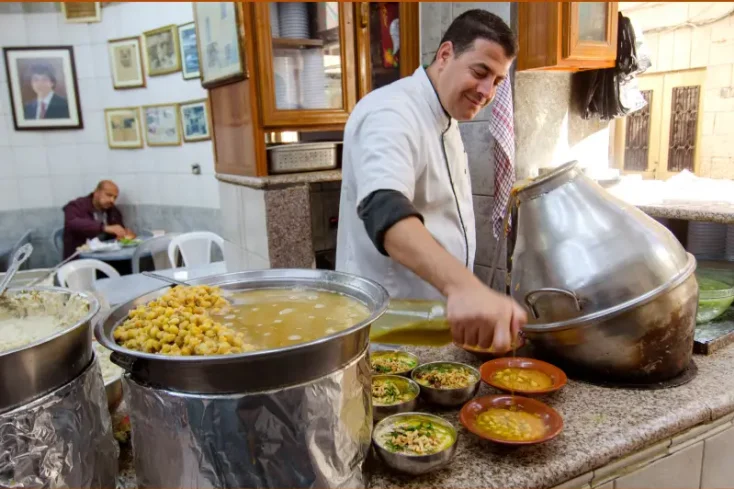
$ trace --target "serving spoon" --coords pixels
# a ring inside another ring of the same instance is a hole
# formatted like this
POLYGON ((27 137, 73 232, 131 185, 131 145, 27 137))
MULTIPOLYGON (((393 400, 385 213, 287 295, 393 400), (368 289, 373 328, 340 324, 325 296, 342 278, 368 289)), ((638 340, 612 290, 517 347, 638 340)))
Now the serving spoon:
POLYGON ((0 284, 0 307, 11 307, 12 304, 5 294, 12 280, 22 264, 29 258, 33 251, 33 247, 30 243, 26 243, 15 252, 12 259, 12 262, 4 278, 0 284))

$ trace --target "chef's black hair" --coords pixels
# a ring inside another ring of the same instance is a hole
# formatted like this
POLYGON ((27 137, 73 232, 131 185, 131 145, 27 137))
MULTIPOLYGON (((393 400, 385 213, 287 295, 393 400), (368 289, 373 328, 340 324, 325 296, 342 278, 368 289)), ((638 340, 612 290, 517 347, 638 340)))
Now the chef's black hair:
POLYGON ((455 18, 444 35, 439 46, 448 40, 452 43, 455 56, 459 56, 472 47, 476 39, 483 39, 500 44, 508 58, 515 58, 518 50, 516 37, 509 26, 497 15, 482 9, 473 9, 467 11, 455 18))

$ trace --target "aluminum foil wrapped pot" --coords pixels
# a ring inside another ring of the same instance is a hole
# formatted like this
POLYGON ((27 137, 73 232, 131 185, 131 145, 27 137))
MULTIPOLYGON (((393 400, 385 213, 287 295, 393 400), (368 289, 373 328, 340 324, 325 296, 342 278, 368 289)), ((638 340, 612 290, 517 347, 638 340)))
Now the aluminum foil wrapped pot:
POLYGON ((695 277, 696 261, 666 228, 636 208, 614 197, 582 173, 575 162, 570 162, 516 190, 513 231, 509 242, 511 258, 511 295, 529 310, 529 322, 525 330, 539 354, 575 372, 608 380, 645 383, 667 380, 683 372, 690 364, 699 291, 695 277))
POLYGON ((228 355, 177 357, 136 352, 117 345, 112 336, 113 330, 127 315, 130 310, 163 295, 169 287, 152 292, 119 307, 97 326, 95 332, 98 341, 113 351, 111 359, 127 370, 123 390, 130 412, 136 471, 139 487, 284 487, 355 488, 364 486, 363 464, 369 450, 372 422, 370 372, 367 356, 370 324, 384 312, 389 302, 388 293, 377 283, 347 274, 321 270, 278 270, 274 269, 226 274, 189 281, 193 285, 216 285, 226 290, 299 287, 338 292, 360 301, 371 312, 367 319, 350 328, 313 341, 281 348, 228 355), (166 453, 165 464, 160 464, 159 453, 166 453))
POLYGON ((115 488, 118 467, 119 448, 113 437, 111 420, 107 407, 107 399, 98 362, 94 359, 81 374, 68 383, 36 399, 13 410, 0 414, 0 487, 17 488, 115 488))

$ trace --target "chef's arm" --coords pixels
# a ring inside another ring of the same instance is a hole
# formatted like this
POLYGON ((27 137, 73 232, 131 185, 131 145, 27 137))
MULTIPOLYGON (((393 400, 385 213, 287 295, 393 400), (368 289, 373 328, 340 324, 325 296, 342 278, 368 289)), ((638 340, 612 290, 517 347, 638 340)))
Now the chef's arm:
POLYGON ((371 194, 360 203, 358 212, 372 241, 381 253, 390 257, 432 285, 447 297, 447 315, 455 342, 472 346, 486 348, 492 347, 495 352, 506 352, 511 348, 512 340, 519 332, 526 319, 526 313, 510 298, 492 290, 484 284, 468 269, 438 243, 424 225, 422 216, 416 211, 409 199, 396 190, 379 190, 371 194))

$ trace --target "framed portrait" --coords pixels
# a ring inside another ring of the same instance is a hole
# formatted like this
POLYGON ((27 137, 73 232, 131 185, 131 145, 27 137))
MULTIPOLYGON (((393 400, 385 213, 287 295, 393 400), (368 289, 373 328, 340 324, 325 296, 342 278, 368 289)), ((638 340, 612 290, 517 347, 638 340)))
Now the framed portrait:
POLYGON ((83 129, 83 124, 73 50, 72 46, 42 47, 5 47, 4 53, 10 100, 15 130, 83 129))
POLYGON ((170 25, 149 31, 143 32, 144 50, 147 68, 147 72, 149 76, 157 76, 176 72, 181 69, 181 60, 178 42, 177 25, 170 25))
POLYGON ((124 107, 122 108, 111 108, 105 109, 105 122, 107 138, 109 147, 113 149, 135 149, 143 147, 143 139, 140 120, 140 110, 136 107, 124 107))
POLYGON ((200 78, 199 58, 196 40, 196 31, 195 22, 190 23, 178 26, 179 43, 182 69, 182 74, 184 79, 191 79, 200 78))
POLYGON ((210 113, 207 99, 200 99, 181 103, 179 104, 180 114, 184 142, 197 142, 211 139, 211 124, 210 113))
POLYGON ((247 78, 246 66, 242 46, 241 32, 238 19, 238 9, 240 5, 234 2, 193 2, 194 18, 196 29, 196 39, 199 55, 202 86, 208 88, 234 82, 247 78))
POLYGON ((130 38, 117 39, 108 41, 108 48, 111 67, 112 82, 115 89, 137 88, 146 86, 143 64, 141 53, 141 42, 139 37, 128 37, 130 38))
POLYGON ((177 104, 159 104, 143 106, 143 112, 146 142, 150 146, 176 146, 181 144, 181 129, 178 106, 177 104))

